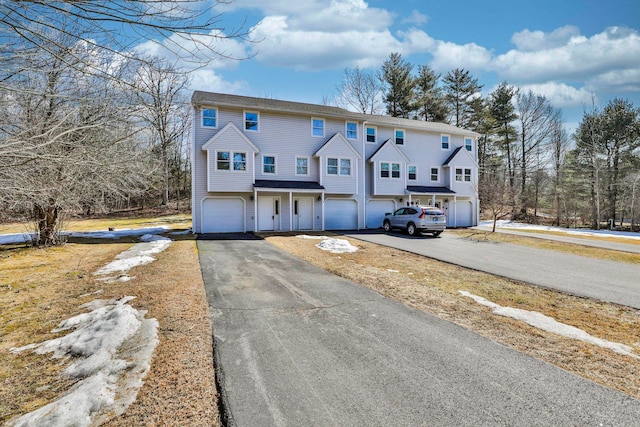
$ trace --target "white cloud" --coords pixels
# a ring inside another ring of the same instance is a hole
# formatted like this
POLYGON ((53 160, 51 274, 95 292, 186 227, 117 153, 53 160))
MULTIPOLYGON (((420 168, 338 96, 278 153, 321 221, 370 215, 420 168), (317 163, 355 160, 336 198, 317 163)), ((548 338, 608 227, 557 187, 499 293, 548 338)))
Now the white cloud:
POLYGON ((640 92, 640 67, 634 69, 614 70, 603 73, 587 80, 586 87, 592 90, 598 90, 616 92, 640 92))
POLYGON ((511 40, 520 51, 534 51, 559 47, 566 45, 573 37, 579 36, 579 29, 574 26, 565 26, 557 29, 550 33, 545 33, 541 31, 531 31, 527 29, 513 35, 511 40))
POLYGON ((245 81, 227 81, 215 71, 210 69, 196 69, 191 74, 191 87, 195 90, 202 90, 206 91, 244 95, 250 94, 249 84, 245 81))
POLYGON ((543 95, 556 107, 564 108, 565 107, 572 107, 591 104, 593 94, 584 88, 575 88, 564 83, 550 82, 545 83, 524 85, 520 86, 520 90, 525 92, 530 91, 536 94, 543 95))
POLYGON ((474 43, 460 45, 449 42, 439 41, 435 43, 435 49, 432 50, 433 57, 432 66, 436 71, 443 72, 447 72, 456 68, 462 68, 477 71, 488 69, 491 63, 491 52, 485 48, 474 43))
POLYGON ((419 26, 423 25, 427 23, 429 19, 427 15, 423 14, 417 10, 413 10, 409 16, 404 19, 403 20, 404 23, 414 24, 419 26))
POLYGON ((303 70, 317 70, 358 65, 362 67, 377 66, 392 52, 407 54, 419 51, 426 52, 433 44, 433 40, 423 32, 415 30, 399 34, 401 39, 393 36, 388 29, 379 31, 373 30, 363 31, 351 30, 338 32, 328 31, 310 31, 291 28, 289 19, 285 16, 268 16, 252 31, 252 39, 261 41, 254 45, 257 60, 269 64, 303 70))
MULTIPOLYGON (((608 73, 614 70, 639 69, 640 47, 640 36, 637 31, 619 27, 612 27, 589 38, 577 35, 572 35, 564 45, 533 51, 512 50, 494 59, 494 68, 503 79, 528 82, 558 80, 584 80, 603 73, 608 73)), ((534 47, 535 43, 524 43, 528 49, 534 47)), ((546 38, 542 37, 539 46, 543 45, 546 38)))

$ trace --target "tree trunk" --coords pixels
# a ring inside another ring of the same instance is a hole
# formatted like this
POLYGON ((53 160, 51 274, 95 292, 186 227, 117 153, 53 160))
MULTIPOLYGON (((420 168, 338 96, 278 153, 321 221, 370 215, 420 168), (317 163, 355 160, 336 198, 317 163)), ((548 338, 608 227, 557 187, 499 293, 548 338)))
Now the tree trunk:
POLYGON ((57 231, 60 207, 56 205, 54 200, 50 198, 48 205, 43 207, 40 203, 34 203, 33 210, 33 217, 37 225, 38 237, 37 244, 45 246, 56 245, 60 243, 57 231))

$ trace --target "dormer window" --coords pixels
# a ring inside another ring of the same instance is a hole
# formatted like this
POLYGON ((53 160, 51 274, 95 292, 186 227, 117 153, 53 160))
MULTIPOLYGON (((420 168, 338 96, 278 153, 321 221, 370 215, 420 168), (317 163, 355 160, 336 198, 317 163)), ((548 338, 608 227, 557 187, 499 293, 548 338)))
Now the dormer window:
POLYGON ((405 135, 405 131, 402 129, 396 129, 395 132, 395 143, 398 145, 403 145, 404 143, 405 135))

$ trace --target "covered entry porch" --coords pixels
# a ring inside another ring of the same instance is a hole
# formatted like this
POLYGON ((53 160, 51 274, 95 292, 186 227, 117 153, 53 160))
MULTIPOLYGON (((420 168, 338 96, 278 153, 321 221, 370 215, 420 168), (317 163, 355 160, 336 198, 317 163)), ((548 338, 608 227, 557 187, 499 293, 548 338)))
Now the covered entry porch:
POLYGON ((322 226, 319 220, 322 202, 324 197, 324 187, 317 182, 301 181, 255 180, 254 189, 251 199, 254 205, 254 230, 259 231, 319 230, 322 226))
POLYGON ((447 187, 429 186, 407 186, 406 191, 408 198, 407 205, 428 205, 437 207, 443 210, 447 217, 447 227, 453 227, 468 226, 472 225, 473 220, 469 216, 471 206, 467 198, 463 201, 455 192, 447 187))

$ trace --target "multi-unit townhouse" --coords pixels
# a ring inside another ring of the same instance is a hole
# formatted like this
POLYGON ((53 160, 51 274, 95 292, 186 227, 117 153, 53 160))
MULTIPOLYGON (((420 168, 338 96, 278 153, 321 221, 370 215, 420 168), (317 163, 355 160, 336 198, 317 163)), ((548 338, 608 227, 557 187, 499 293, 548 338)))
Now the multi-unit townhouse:
POLYGON ((350 112, 336 107, 197 91, 192 96, 193 114, 192 187, 193 229, 195 233, 227 232, 353 229, 380 228, 385 214, 403 206, 417 204, 438 206, 446 212, 448 228, 477 225, 478 212, 477 177, 477 133, 444 124, 350 112))

